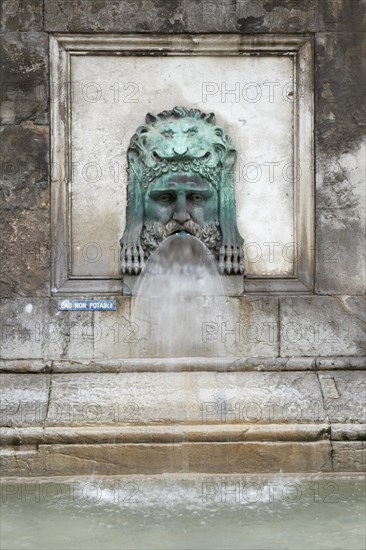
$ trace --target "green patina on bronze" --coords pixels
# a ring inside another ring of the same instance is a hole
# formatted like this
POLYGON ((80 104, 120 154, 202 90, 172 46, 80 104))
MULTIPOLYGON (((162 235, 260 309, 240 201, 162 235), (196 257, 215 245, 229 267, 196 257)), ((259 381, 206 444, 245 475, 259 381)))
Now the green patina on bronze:
POLYGON ((206 114, 197 109, 175 108, 155 115, 147 114, 145 124, 139 126, 131 141, 127 152, 128 164, 128 176, 126 226, 121 242, 121 265, 123 273, 138 274, 151 254, 166 237, 183 230, 199 238, 217 258, 219 272, 229 274, 243 273, 242 237, 237 229, 233 171, 236 156, 236 152, 224 130, 216 125, 214 113, 206 114))

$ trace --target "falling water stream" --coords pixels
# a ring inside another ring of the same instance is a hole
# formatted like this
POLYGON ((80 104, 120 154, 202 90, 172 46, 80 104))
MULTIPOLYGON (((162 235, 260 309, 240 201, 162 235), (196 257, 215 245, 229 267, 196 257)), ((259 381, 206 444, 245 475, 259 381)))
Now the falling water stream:
POLYGON ((167 237, 152 255, 138 281, 135 292, 136 296, 132 317, 133 322, 139 327, 139 333, 144 336, 143 347, 139 351, 140 356, 153 357, 215 356, 219 354, 218 342, 207 344, 202 337, 202 328, 204 324, 220 315, 223 298, 223 290, 220 276, 217 269, 215 260, 205 245, 197 238, 184 232, 167 237))

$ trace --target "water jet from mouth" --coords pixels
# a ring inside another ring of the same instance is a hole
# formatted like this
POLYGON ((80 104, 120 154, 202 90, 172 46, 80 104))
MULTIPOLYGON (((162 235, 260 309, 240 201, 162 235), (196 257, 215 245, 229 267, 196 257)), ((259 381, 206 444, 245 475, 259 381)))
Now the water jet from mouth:
POLYGON ((215 343, 204 341, 202 331, 206 323, 210 322, 220 314, 220 300, 224 297, 221 280, 214 257, 205 245, 199 239, 182 230, 163 241, 150 258, 136 285, 136 295, 132 318, 139 328, 139 334, 144 340, 142 352, 144 356, 157 357, 178 357, 204 355, 215 356, 217 352, 215 343))

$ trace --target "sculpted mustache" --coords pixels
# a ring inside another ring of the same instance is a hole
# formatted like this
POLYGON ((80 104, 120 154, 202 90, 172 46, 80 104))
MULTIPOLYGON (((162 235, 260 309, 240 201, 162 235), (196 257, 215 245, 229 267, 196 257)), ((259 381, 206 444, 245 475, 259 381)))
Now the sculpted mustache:
POLYGON ((168 236, 181 229, 185 229, 186 230, 190 233, 195 236, 199 234, 202 230, 201 226, 195 223, 194 221, 190 220, 186 220, 183 224, 179 223, 175 220, 171 220, 166 224, 164 232, 166 236, 168 236))

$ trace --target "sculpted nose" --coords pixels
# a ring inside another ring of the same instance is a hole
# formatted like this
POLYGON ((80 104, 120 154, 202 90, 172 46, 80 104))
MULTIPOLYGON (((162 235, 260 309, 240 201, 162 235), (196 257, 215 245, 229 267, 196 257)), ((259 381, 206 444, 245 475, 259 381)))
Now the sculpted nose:
POLYGON ((178 156, 184 156, 188 151, 188 147, 186 147, 183 145, 179 146, 175 146, 177 147, 173 148, 173 152, 178 156))
POLYGON ((185 196, 181 196, 177 198, 177 199, 173 216, 173 219, 179 223, 182 224, 187 221, 190 217, 189 212, 188 214, 186 200, 185 196))

